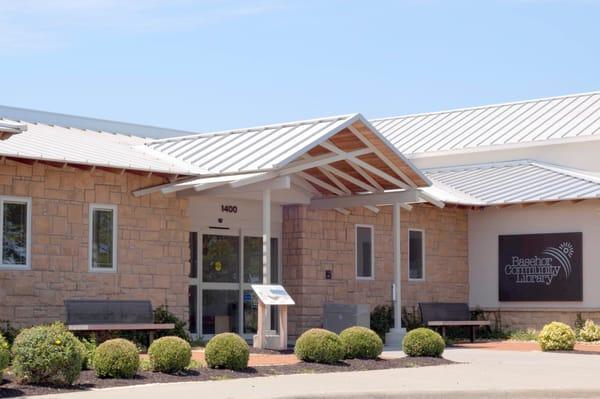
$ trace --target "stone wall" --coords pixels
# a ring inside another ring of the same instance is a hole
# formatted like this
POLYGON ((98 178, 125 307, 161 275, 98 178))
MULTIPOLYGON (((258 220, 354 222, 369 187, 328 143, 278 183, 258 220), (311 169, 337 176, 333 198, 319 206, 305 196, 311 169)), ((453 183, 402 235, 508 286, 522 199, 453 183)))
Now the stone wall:
POLYGON ((584 321, 588 319, 594 320, 596 323, 600 323, 600 310, 584 309, 579 310, 560 308, 539 309, 531 308, 529 309, 505 309, 497 310, 483 309, 485 318, 491 321, 493 327, 506 331, 524 330, 531 329, 540 330, 544 325, 553 321, 559 321, 575 327, 578 318, 584 321))
MULTIPOLYGON (((302 206, 286 206, 284 210, 283 235, 283 283, 297 302, 290 309, 289 322, 290 334, 292 338, 308 328, 321 326, 323 322, 323 303, 346 303, 369 304, 371 308, 378 304, 391 304, 391 284, 393 280, 392 207, 382 207, 378 215, 362 207, 352 209, 348 217, 332 210, 315 210, 302 206), (355 224, 372 224, 375 230, 375 263, 374 280, 357 280, 355 269, 355 224), (332 280, 325 279, 325 270, 332 270, 332 280)), ((402 301, 407 311, 413 311, 419 301, 468 301, 467 220, 466 211, 457 209, 440 209, 429 206, 415 206, 412 211, 401 210, 402 289, 402 301), (408 281, 408 228, 425 229, 426 251, 425 281, 408 281)))
POLYGON ((3 160, 0 164, 0 195, 31 197, 32 203, 32 235, 31 270, 0 270, 0 319, 7 320, 18 326, 23 326, 65 319, 63 300, 71 298, 121 299, 150 299, 154 307, 165 304, 177 315, 187 320, 187 279, 189 267, 187 200, 158 193, 138 198, 131 195, 132 190, 165 182, 159 177, 144 177, 130 173, 116 174, 97 170, 92 173, 67 167, 63 169, 39 164, 30 165, 3 160), (96 273, 88 271, 88 214, 90 203, 117 204, 118 223, 117 271, 113 273, 96 273))

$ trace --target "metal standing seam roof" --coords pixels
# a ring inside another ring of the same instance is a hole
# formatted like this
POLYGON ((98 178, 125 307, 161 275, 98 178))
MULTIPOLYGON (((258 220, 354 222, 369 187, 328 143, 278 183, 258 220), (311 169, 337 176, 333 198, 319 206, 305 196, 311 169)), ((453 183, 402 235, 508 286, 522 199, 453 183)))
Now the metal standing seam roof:
POLYGON ((338 132, 356 120, 358 114, 353 114, 320 119, 308 120, 250 128, 192 135, 179 137, 155 140, 145 144, 148 148, 190 164, 209 173, 218 174, 261 171, 273 169, 303 154, 309 146, 338 132))
POLYGON ((429 184, 425 176, 408 160, 359 113, 262 126, 250 128, 192 135, 149 141, 144 146, 155 152, 190 164, 194 167, 205 171, 205 174, 229 174, 263 172, 278 169, 306 154, 315 147, 325 142, 347 128, 354 129, 353 125, 357 122, 366 128, 379 142, 372 145, 383 145, 389 153, 401 160, 413 176, 414 182, 418 185, 425 186, 429 184))
POLYGON ((0 141, 0 156, 4 156, 31 159, 115 168, 178 174, 197 174, 201 171, 183 162, 146 151, 140 148, 147 139, 134 136, 51 125, 40 123, 18 122, 5 119, 0 119, 3 124, 16 123, 26 126, 26 130, 6 140, 0 141))
POLYGON ((547 202, 567 200, 578 200, 600 198, 600 178, 574 170, 531 160, 518 161, 424 170, 425 174, 433 181, 433 187, 423 189, 442 201, 470 205, 483 206, 522 203, 547 202))
POLYGON ((586 93, 486 106, 370 120, 372 124, 401 152, 407 155, 470 149, 481 147, 539 142, 562 139, 574 139, 593 136, 600 138, 600 92, 586 93))

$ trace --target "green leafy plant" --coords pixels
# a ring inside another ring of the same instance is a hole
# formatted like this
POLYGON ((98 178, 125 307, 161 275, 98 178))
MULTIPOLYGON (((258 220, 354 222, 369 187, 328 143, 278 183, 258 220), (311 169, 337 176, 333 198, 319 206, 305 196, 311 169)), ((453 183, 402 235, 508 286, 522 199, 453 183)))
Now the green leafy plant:
POLYGON ((388 305, 377 305, 373 310, 370 315, 370 325, 372 330, 385 342, 385 335, 393 326, 394 321, 393 316, 393 308, 388 305))
POLYGON ((248 345, 244 339, 238 335, 233 333, 222 333, 214 336, 207 344, 205 350, 205 360, 209 368, 221 368, 235 370, 241 370, 247 368, 249 357, 249 349, 248 345))
POLYGON ((191 340, 187 330, 187 323, 178 317, 170 311, 166 305, 162 305, 154 309, 154 322, 158 324, 165 323, 172 323, 175 325, 173 330, 163 330, 156 332, 156 337, 159 338, 165 336, 176 336, 181 338, 189 342, 191 340))
POLYGON ((381 353, 383 349, 383 340, 372 330, 364 327, 357 326, 344 329, 339 336, 344 345, 346 358, 376 359, 381 353))
MULTIPOLYGON (((417 308, 413 307, 409 310, 408 308, 404 307, 402 310, 402 326, 408 330, 412 330, 423 326, 421 319, 420 313, 417 308)), ((393 325, 393 318, 392 320, 392 327, 393 325)))
POLYGON ((529 329, 525 330, 518 330, 512 331, 508 333, 508 338, 512 340, 521 341, 536 341, 539 333, 534 329, 529 329))
POLYGON ((409 357, 440 357, 445 349, 445 343, 443 338, 436 332, 427 328, 418 328, 408 332, 403 341, 403 350, 409 357))
POLYGON ((582 327, 579 331, 579 336, 582 340, 587 342, 600 341, 600 326, 596 324, 593 320, 586 320, 582 327))
POLYGON ((572 328, 566 324, 559 322, 552 322, 545 325, 541 331, 537 339, 543 351, 564 350, 573 350, 576 340, 575 334, 572 328))
POLYGON ((82 345, 77 338, 60 323, 55 323, 51 325, 38 326, 23 330, 16 338, 12 346, 13 362, 13 370, 18 380, 25 383, 44 383, 60 385, 72 384, 80 374, 83 360, 82 345))
POLYGON ((12 326, 10 320, 1 320, 0 323, 0 334, 2 334, 7 341, 10 347, 13 343, 17 335, 19 334, 20 330, 12 326))
POLYGON ((140 364, 140 360, 138 350, 134 343, 124 339, 118 338, 106 341, 97 347, 94 357, 94 368, 97 376, 104 378, 106 377, 115 378, 133 378, 138 370, 140 364))
POLYGON ((10 346, 8 342, 1 333, 0 336, 0 381, 1 381, 3 373, 3 372, 8 366, 9 365, 11 356, 10 355, 10 346))
POLYGON ((169 373, 171 374, 179 372, 185 369, 190 363, 192 353, 190 343, 179 337, 171 336, 169 337, 163 337, 153 342, 150 346, 148 352, 152 370, 158 372, 169 373))
POLYGON ((346 353, 344 345, 340 337, 336 334, 330 331, 323 329, 314 328, 305 332, 297 339, 294 351, 297 357, 301 360, 311 362, 330 364, 336 363, 342 360, 346 353))
POLYGON ((83 356, 82 365, 82 369, 85 370, 90 369, 93 365, 93 359, 97 346, 95 335, 93 335, 88 338, 82 337, 79 339, 82 346, 82 352, 83 356))

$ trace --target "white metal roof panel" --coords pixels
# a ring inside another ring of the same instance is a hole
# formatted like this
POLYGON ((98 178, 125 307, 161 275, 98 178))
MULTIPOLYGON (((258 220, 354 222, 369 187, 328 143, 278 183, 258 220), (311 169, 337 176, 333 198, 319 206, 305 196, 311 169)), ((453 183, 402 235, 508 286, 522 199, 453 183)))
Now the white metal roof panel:
MULTIPOLYGON (((169 158, 144 148, 143 144, 147 139, 119 134, 95 131, 77 128, 57 126, 40 123, 30 123, 25 121, 17 123, 26 125, 26 130, 6 140, 0 141, 0 155, 4 156, 60 162, 157 172, 179 174, 189 174, 200 173, 198 169, 178 160, 169 158)), ((18 122, 0 118, 3 123, 16 123, 18 122)))
POLYGON ((582 137, 600 137, 600 92, 592 92, 565 96, 470 108, 371 120, 372 124, 397 147, 399 151, 407 155, 461 150, 500 145, 519 144, 582 137))
POLYGON ((431 194, 443 201, 454 203, 480 206, 538 202, 550 202, 555 201, 600 198, 600 179, 578 171, 535 161, 525 160, 519 161, 424 170, 425 174, 433 183, 431 194))
POLYGON ((191 164, 194 167, 214 174, 262 171, 274 169, 298 157, 321 140, 330 137, 361 117, 358 113, 321 119, 308 120, 274 125, 269 125, 252 128, 200 134, 150 141, 145 144, 149 149, 191 164))

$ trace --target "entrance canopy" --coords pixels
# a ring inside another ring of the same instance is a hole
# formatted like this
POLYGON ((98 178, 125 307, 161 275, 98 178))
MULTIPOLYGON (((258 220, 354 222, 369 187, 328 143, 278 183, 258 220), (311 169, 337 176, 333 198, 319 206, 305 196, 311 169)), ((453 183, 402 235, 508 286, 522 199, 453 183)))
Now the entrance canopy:
MULTIPOLYGON (((347 115, 252 128, 155 140, 145 144, 145 151, 191 164, 195 170, 203 170, 201 174, 174 182, 135 191, 134 195, 141 196, 156 192, 190 195, 216 194, 223 195, 246 191, 277 190, 291 189, 305 194, 315 207, 340 208, 344 206, 372 205, 413 202, 430 199, 427 194, 417 189, 430 186, 430 181, 417 169, 360 114, 347 115)), ((287 202, 297 202, 291 197, 287 202)))

